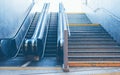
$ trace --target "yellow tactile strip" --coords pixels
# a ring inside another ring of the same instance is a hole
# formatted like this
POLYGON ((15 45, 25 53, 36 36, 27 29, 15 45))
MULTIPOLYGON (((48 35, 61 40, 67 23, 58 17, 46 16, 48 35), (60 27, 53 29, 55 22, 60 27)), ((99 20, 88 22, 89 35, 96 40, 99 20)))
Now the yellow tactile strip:
POLYGON ((0 67, 0 70, 61 70, 63 68, 59 67, 0 67))
POLYGON ((69 64, 68 62, 69 66, 74 67, 120 67, 120 62, 69 62, 69 64))
POLYGON ((91 74, 94 75, 120 75, 120 72, 113 72, 111 73, 105 73, 95 74, 91 74))
POLYGON ((70 26, 100 26, 100 24, 67 24, 70 26))

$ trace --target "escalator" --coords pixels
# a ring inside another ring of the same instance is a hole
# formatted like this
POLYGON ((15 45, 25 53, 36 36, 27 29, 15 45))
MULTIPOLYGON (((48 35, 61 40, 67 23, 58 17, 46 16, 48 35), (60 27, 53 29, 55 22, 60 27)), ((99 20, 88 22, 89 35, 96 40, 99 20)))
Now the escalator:
MULTIPOLYGON (((23 25, 24 27, 22 30, 24 30, 25 29, 26 30, 26 33, 24 33, 25 34, 25 37, 23 38, 24 39, 24 42, 20 48, 20 50, 16 53, 16 55, 13 57, 8 59, 4 59, 4 58, 0 60, 2 62, 0 62, 0 66, 22 66, 23 65, 24 66, 24 64, 33 60, 34 56, 38 56, 38 57, 41 56, 43 49, 42 49, 44 45, 44 43, 46 39, 45 38, 46 37, 47 27, 49 26, 47 24, 49 20, 49 13, 48 12, 49 3, 46 3, 44 4, 43 8, 40 14, 40 12, 37 12, 35 13, 35 12, 34 13, 31 11, 32 13, 30 13, 30 15, 31 17, 29 19, 30 20, 30 23, 25 23, 26 25, 23 25), (30 56, 32 55, 32 58, 31 57, 27 57, 29 54, 30 56), (27 28, 25 29, 25 27, 27 27, 27 25, 28 25, 28 29, 27 28), (37 45, 36 44, 37 43, 37 45), (26 46, 26 45, 28 45, 26 46), (29 25, 28 25, 29 24, 29 25), (42 47, 42 48, 41 47, 42 47)), ((22 38, 20 36, 18 38, 22 38)), ((1 54, 2 56, 1 57, 4 56, 1 54)), ((12 43, 11 45, 13 45, 12 43)), ((29 21, 26 21, 29 22, 29 21)), ((23 33, 22 33, 23 34, 23 33)), ((6 45, 5 45, 6 46, 6 45)))
POLYGON ((36 12, 33 19, 28 31, 26 37, 25 35, 25 39, 31 39, 33 35, 38 21, 40 14, 39 12, 36 12))
POLYGON ((46 41, 45 49, 43 53, 43 55, 41 59, 42 60, 35 62, 37 61, 31 61, 33 62, 28 65, 30 67, 35 66, 50 67, 57 67, 55 66, 59 67, 60 66, 58 62, 57 61, 57 57, 56 59, 57 53, 57 29, 58 21, 57 23, 58 19, 57 21, 58 15, 59 14, 51 12, 50 15, 50 16, 49 20, 47 24, 48 24, 48 29, 46 41))
POLYGON ((57 45, 57 13, 51 13, 50 18, 49 26, 47 38, 46 46, 45 51, 45 55, 43 56, 48 57, 56 57, 57 45))
MULTIPOLYGON (((37 12, 35 13, 29 28, 27 33, 25 37, 25 41, 27 39, 31 39, 33 35, 38 21, 40 14, 41 13, 37 12)), ((24 49, 24 47, 22 46, 17 56, 17 57, 21 57, 25 56, 23 51, 24 49)))

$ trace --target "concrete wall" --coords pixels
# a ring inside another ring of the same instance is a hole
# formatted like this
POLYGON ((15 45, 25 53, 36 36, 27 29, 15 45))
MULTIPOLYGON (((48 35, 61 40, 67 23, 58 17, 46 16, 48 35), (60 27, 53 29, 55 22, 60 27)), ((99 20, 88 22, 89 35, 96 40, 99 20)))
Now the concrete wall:
POLYGON ((25 18, 30 10, 30 6, 33 4, 33 0, 0 0, 0 38, 12 38, 18 31, 18 30, 22 24, 25 18))
POLYGON ((100 23, 109 33, 109 35, 110 33, 112 37, 120 44, 120 6, 119 8, 120 4, 120 0, 86 0, 87 2, 87 4, 85 5, 83 5, 84 13, 85 11, 87 15, 93 23, 100 23))

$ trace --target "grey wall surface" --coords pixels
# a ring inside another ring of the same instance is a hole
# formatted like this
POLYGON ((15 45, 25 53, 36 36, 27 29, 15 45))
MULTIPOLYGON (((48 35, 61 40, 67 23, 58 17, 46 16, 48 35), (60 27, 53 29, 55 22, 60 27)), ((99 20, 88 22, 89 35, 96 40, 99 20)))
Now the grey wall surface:
POLYGON ((0 38, 13 38, 16 34, 21 26, 24 20, 28 13, 30 7, 33 2, 33 0, 0 0, 0 38))
POLYGON ((111 35, 120 45, 120 0, 85 0, 87 1, 87 5, 85 5, 83 6, 84 10, 85 11, 87 15, 93 23, 99 23, 107 30, 110 35, 111 33, 111 35))

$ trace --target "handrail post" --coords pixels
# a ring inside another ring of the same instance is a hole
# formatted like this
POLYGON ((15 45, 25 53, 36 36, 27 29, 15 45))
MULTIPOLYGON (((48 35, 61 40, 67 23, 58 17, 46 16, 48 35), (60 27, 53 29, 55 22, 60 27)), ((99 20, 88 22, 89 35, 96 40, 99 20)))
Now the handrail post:
POLYGON ((63 60, 64 58, 63 64, 64 62, 63 67, 63 71, 65 72, 69 72, 68 57, 68 30, 64 30, 64 48, 63 46, 64 53, 64 57, 63 60))

